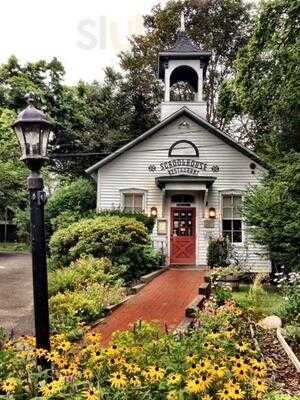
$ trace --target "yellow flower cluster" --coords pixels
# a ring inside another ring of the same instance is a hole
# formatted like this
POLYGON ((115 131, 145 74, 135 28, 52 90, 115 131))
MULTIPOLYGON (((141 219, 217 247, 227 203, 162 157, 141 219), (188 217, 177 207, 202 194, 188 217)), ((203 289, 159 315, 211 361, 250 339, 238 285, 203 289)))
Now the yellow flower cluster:
MULTIPOLYGON (((34 339, 28 337, 9 342, 5 346, 9 369, 9 376, 0 383, 0 389, 9 396, 20 391, 25 399, 40 397, 47 399, 70 398, 81 400, 100 400, 104 398, 118 398, 122 399, 141 398, 152 394, 169 400, 201 398, 203 400, 261 400, 268 389, 267 381, 268 363, 257 355, 253 345, 245 337, 241 336, 238 325, 229 320, 225 307, 208 315, 213 321, 218 317, 224 322, 222 328, 206 329, 201 328, 180 339, 172 335, 164 335, 157 328, 144 324, 140 327, 141 332, 123 333, 106 349, 101 344, 101 338, 99 334, 91 332, 86 335, 83 343, 73 344, 63 335, 53 336, 50 352, 40 349, 35 349, 34 339), (43 357, 52 363, 51 381, 46 379, 36 366, 36 361, 43 357), (33 374, 39 378, 32 379, 33 374)), ((238 315, 233 305, 229 304, 228 309, 238 315)))
POLYGON ((7 378, 2 384, 2 389, 5 393, 10 394, 11 394, 15 393, 18 387, 19 385, 20 387, 20 381, 17 379, 13 377, 9 377, 11 378, 7 378))

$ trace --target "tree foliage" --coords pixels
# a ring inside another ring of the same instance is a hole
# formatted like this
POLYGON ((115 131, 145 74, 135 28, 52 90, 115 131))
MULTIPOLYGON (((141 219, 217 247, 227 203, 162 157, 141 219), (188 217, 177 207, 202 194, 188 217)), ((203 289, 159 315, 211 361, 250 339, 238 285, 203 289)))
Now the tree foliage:
POLYGON ((242 115, 249 119, 250 123, 247 127, 245 141, 263 155, 269 153, 271 158, 274 150, 287 151, 291 149, 300 150, 300 121, 299 117, 300 81, 300 68, 299 64, 300 54, 299 38, 300 28, 299 18, 300 12, 300 3, 296 0, 271 0, 262 2, 258 16, 255 23, 254 31, 248 43, 240 52, 235 64, 236 70, 235 78, 225 84, 221 94, 219 110, 227 121, 242 115))
POLYGON ((94 210, 96 205, 96 192, 95 185, 90 181, 86 179, 81 178, 64 184, 57 190, 54 193, 50 198, 48 203, 47 208, 48 215, 50 219, 58 217, 61 213, 66 212, 74 213, 75 214, 84 215, 87 211, 94 210))
POLYGON ((26 170, 22 162, 19 161, 19 145, 11 125, 15 118, 15 113, 8 109, 0 108, 0 213, 3 213, 6 207, 14 208, 24 201, 26 194, 25 190, 26 186, 26 170))
POLYGON ((243 211, 246 222, 251 226, 251 230, 253 237, 257 243, 265 246, 269 249, 272 260, 276 266, 285 265, 290 268, 300 270, 300 264, 299 260, 300 252, 300 154, 292 153, 281 158, 266 177, 262 185, 251 188, 244 202, 243 211))
POLYGON ((221 127, 223 123, 216 113, 216 101, 219 88, 224 79, 232 70, 232 65, 238 49, 247 39, 250 27, 249 7, 240 0, 207 0, 200 2, 196 0, 186 0, 182 3, 178 0, 171 0, 163 10, 159 5, 153 8, 152 12, 144 17, 146 34, 134 36, 131 40, 130 50, 120 55, 121 65, 125 72, 124 76, 110 68, 105 69, 105 80, 101 83, 95 81, 90 84, 81 81, 72 87, 64 85, 63 80, 65 71, 62 64, 55 58, 49 62, 43 60, 22 64, 13 56, 0 67, 0 107, 18 112, 25 107, 24 95, 29 91, 34 91, 37 106, 41 108, 56 122, 56 138, 51 144, 50 152, 56 155, 51 165, 54 172, 75 177, 82 176, 86 168, 106 155, 148 129, 158 122, 158 105, 162 99, 162 89, 156 75, 158 52, 174 42, 178 30, 181 10, 185 10, 188 32, 199 45, 210 49, 213 53, 208 73, 207 95, 208 99, 208 119, 221 127))
POLYGON ((123 80, 121 75, 108 68, 105 72, 105 79, 103 83, 95 82, 88 84, 81 81, 76 86, 70 87, 63 84, 64 72, 63 65, 55 58, 49 62, 42 60, 21 65, 16 57, 12 56, 8 61, 0 67, 0 107, 6 108, 17 113, 26 106, 24 95, 29 91, 34 92, 36 105, 49 115, 55 123, 55 139, 50 145, 49 153, 54 153, 60 156, 54 158, 50 168, 56 172, 73 177, 82 175, 87 167, 100 158, 102 153, 106 154, 122 144, 130 135, 130 127, 131 109, 122 85, 123 80), (90 157, 75 156, 74 153, 101 153, 90 157))

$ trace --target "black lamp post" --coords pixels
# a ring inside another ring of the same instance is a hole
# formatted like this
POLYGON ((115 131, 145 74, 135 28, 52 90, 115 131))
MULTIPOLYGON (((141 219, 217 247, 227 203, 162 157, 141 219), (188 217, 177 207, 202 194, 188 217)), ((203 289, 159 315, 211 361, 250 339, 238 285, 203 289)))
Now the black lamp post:
MULTIPOLYGON (((49 317, 46 249, 44 219, 44 205, 46 201, 46 194, 43 190, 43 179, 39 173, 42 166, 48 159, 47 154, 47 148, 49 136, 52 130, 52 125, 47 119, 43 112, 37 109, 33 105, 33 96, 30 94, 26 96, 28 106, 18 116, 16 121, 12 125, 18 137, 20 143, 22 154, 21 159, 27 165, 31 172, 27 180, 30 198, 31 216, 32 265, 33 277, 34 310, 35 318, 36 347, 50 351, 49 317)), ((38 362, 43 368, 47 368, 51 365, 43 358, 39 358, 38 362)))

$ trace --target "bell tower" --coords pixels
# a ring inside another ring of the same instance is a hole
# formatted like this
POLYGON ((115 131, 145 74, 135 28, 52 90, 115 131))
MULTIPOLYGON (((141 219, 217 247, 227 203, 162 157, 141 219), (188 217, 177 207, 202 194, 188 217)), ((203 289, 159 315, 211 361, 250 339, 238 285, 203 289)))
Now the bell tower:
POLYGON ((205 78, 206 69, 212 53, 206 51, 202 51, 191 39, 185 31, 185 26, 184 15, 182 11, 181 16, 181 27, 177 34, 177 40, 173 46, 159 53, 159 77, 164 83, 165 87, 164 96, 164 100, 161 104, 161 121, 184 106, 204 118, 206 117, 206 103, 203 97, 203 82, 205 78))

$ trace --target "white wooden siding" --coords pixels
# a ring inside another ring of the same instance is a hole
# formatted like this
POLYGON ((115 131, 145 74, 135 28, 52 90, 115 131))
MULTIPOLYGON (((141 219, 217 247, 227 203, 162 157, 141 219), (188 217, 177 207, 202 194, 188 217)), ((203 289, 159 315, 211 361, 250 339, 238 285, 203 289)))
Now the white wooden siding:
MULTIPOLYGON (((245 191, 249 185, 254 185, 258 183, 261 176, 265 171, 263 167, 258 164, 253 175, 249 166, 252 160, 185 116, 180 118, 121 155, 98 170, 98 190, 97 209, 108 209, 121 206, 121 190, 135 188, 146 190, 147 194, 146 212, 150 213, 151 207, 158 207, 158 218, 162 217, 164 194, 155 184, 155 177, 159 176, 168 175, 168 171, 159 171, 159 167, 154 173, 149 171, 148 166, 152 164, 158 167, 161 162, 173 160, 168 158, 168 151, 171 145, 176 141, 184 139, 191 141, 199 148, 199 161, 207 163, 208 171, 201 171, 199 176, 213 176, 217 178, 208 192, 208 207, 215 207, 217 211, 217 218, 220 218, 220 193, 225 190, 238 190, 245 191), (178 124, 184 120, 190 123, 189 127, 179 128, 178 124), (219 172, 213 173, 210 169, 214 164, 220 167, 219 172)), ((215 220, 215 228, 205 229, 203 215, 197 215, 197 226, 198 234, 197 263, 204 266, 207 261, 207 247, 209 236, 217 236, 221 233, 219 220, 215 220)), ((248 254, 249 266, 258 269, 269 269, 270 264, 268 260, 263 257, 263 250, 256 245, 249 243, 248 254)), ((167 238, 154 234, 154 241, 167 243, 167 238)), ((169 218, 169 211, 167 207, 165 218, 169 218)), ((248 236, 245 231, 245 240, 249 240, 248 236)), ((204 205, 198 204, 198 208, 204 205)), ((235 246, 239 249, 239 245, 235 246)), ((243 249, 240 249, 241 254, 243 249)))

